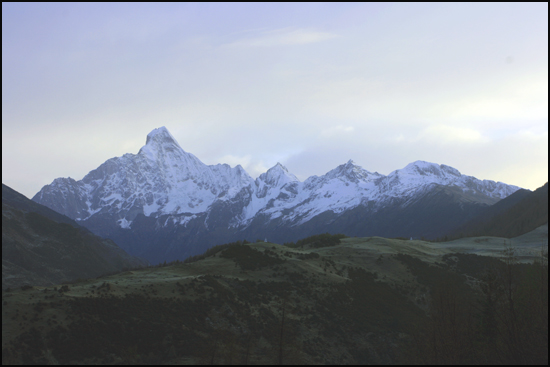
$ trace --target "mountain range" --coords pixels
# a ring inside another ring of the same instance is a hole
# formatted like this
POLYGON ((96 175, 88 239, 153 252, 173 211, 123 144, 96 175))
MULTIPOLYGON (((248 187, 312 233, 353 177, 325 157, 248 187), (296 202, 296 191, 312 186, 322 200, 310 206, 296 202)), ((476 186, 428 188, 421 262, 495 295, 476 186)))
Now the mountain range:
POLYGON ((519 187, 465 175, 447 165, 416 161, 387 175, 365 170, 350 160, 321 176, 312 176, 302 182, 279 163, 254 180, 239 164, 233 168, 226 164, 206 165, 192 154, 183 150, 164 126, 148 133, 146 143, 137 154, 128 154, 110 159, 78 181, 71 178, 58 178, 42 189, 31 199, 69 217, 98 235, 112 239, 129 253, 155 263, 183 258, 201 253, 211 246, 241 239, 268 239, 272 242, 283 243, 319 233, 344 233, 349 236, 421 237, 432 238, 444 235, 474 218, 493 204, 517 191, 519 187))

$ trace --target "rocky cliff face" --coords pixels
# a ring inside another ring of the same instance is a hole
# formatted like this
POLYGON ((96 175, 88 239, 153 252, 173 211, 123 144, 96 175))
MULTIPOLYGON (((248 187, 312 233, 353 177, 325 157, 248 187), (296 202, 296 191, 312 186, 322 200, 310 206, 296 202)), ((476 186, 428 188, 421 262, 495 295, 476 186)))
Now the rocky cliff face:
POLYGON ((321 176, 313 176, 301 182, 279 162, 255 180, 240 166, 232 167, 226 164, 206 165, 193 155, 184 151, 165 128, 161 127, 148 134, 146 143, 137 154, 128 154, 108 160, 79 181, 61 178, 44 187, 32 199, 70 217, 96 233, 114 239, 131 253, 157 261, 191 255, 213 245, 234 239, 275 237, 280 240, 295 240, 299 236, 342 229, 349 235, 369 235, 382 233, 408 236, 437 235, 443 230, 433 226, 448 217, 447 227, 460 224, 473 216, 478 209, 494 203, 520 189, 514 186, 464 175, 452 167, 421 161, 414 162, 385 176, 367 171, 350 160, 321 176), (427 222, 413 224, 419 213, 411 213, 413 206, 417 210, 433 210, 423 215, 427 222), (429 201, 438 196, 439 208, 435 208, 429 201), (445 216, 437 219, 433 211, 445 216))

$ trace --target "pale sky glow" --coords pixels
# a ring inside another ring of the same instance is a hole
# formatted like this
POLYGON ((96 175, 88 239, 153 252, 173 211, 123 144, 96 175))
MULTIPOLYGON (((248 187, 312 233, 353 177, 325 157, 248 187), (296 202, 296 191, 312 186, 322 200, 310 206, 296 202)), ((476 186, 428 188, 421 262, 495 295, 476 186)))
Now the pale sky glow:
POLYGON ((253 178, 280 162, 301 180, 313 175, 321 175, 351 159, 369 171, 387 174, 416 160, 447 164, 468 175, 512 184, 533 190, 548 181, 548 3, 471 3, 413 4, 409 3, 197 4, 126 4, 2 3, 2 182, 29 197, 56 178, 69 176, 78 180, 109 158, 137 152, 152 129, 165 125, 185 151, 193 153, 206 164, 241 164, 253 178))

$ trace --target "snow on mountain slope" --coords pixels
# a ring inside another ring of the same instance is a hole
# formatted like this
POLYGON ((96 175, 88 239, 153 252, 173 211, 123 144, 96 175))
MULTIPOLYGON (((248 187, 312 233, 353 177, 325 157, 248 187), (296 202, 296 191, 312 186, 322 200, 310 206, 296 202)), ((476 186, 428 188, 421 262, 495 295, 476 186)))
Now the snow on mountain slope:
MULTIPOLYGON (((322 176, 313 176, 302 182, 295 180, 289 180, 283 185, 279 185, 278 190, 272 189, 269 196, 264 194, 265 187, 257 184, 263 176, 256 180, 257 186, 260 190, 245 209, 245 213, 238 220, 245 225, 258 214, 268 215, 272 219, 283 217, 284 221, 299 225, 326 211, 331 211, 338 214, 369 202, 375 202, 374 207, 381 207, 395 199, 401 200, 405 206, 413 197, 424 194, 436 185, 460 187, 464 192, 470 192, 490 202, 494 202, 516 191, 518 187, 486 180, 482 181, 470 176, 461 175, 459 171, 449 166, 420 161, 414 162, 401 169, 393 172, 387 176, 367 171, 350 160, 345 164, 339 166, 322 176)), ((282 168, 279 172, 289 172, 279 164, 282 168)), ((277 166, 268 171, 275 170, 277 166)))
POLYGON ((137 154, 128 154, 108 160, 79 181, 68 178, 58 178, 44 188, 32 199, 76 220, 85 221, 94 216, 105 216, 116 221, 120 228, 130 228, 133 220, 140 212, 146 216, 177 215, 172 221, 184 225, 201 213, 209 213, 214 204, 238 205, 231 210, 233 218, 230 222, 230 227, 246 227, 259 213, 271 219, 280 218, 294 225, 301 224, 326 211, 331 211, 338 214, 361 205, 374 203, 373 207, 380 207, 396 199, 406 204, 412 198, 428 191, 436 185, 459 187, 464 192, 492 203, 517 191, 518 187, 463 175, 457 170, 449 166, 420 161, 413 162, 402 169, 394 171, 387 176, 367 171, 350 160, 321 176, 311 176, 302 183, 279 162, 254 181, 240 165, 233 168, 226 164, 208 166, 201 162, 198 158, 182 149, 164 126, 148 134, 146 143, 137 154))
POLYGON ((161 127, 148 134, 146 144, 137 154, 128 154, 108 160, 77 182, 71 179, 57 179, 50 185, 45 186, 33 199, 38 202, 48 201, 47 205, 55 205, 48 197, 55 193, 58 204, 54 209, 78 220, 85 220, 99 213, 114 215, 121 227, 127 227, 139 212, 147 216, 154 215, 187 213, 192 214, 205 212, 214 201, 230 199, 243 187, 252 186, 255 181, 239 166, 232 168, 228 165, 207 166, 193 155, 184 151, 165 128, 161 127), (66 192, 66 197, 80 209, 74 211, 62 199, 66 192))
POLYGON ((256 182, 264 182, 264 183, 274 187, 281 187, 286 184, 291 182, 295 182, 299 181, 296 176, 289 172, 286 167, 279 163, 278 163, 273 167, 266 172, 260 175, 256 182))
MULTIPOLYGON (((284 216, 284 220, 300 224, 327 210, 338 213, 361 204, 371 193, 374 188, 374 180, 384 176, 367 171, 356 165, 350 160, 345 164, 341 165, 322 176, 313 176, 302 182, 295 180, 282 187, 278 196, 273 195, 273 199, 258 212, 269 215, 272 219, 284 216)), ((254 201, 251 205, 255 205, 254 201)))
POLYGON ((400 197, 408 196, 415 193, 420 187, 431 184, 460 187, 463 191, 474 192, 487 196, 494 199, 501 199, 511 194, 519 189, 519 187, 505 184, 488 180, 479 180, 474 177, 463 175, 457 170, 449 166, 422 161, 416 161, 401 169, 393 171, 383 180, 379 182, 380 190, 389 196, 400 197))
POLYGON ((295 197, 297 193, 296 187, 300 184, 299 180, 281 164, 278 163, 266 172, 260 175, 256 180, 250 200, 244 208, 242 214, 236 217, 232 224, 234 226, 238 226, 253 219, 256 214, 264 208, 272 206, 276 200, 284 202, 295 197))

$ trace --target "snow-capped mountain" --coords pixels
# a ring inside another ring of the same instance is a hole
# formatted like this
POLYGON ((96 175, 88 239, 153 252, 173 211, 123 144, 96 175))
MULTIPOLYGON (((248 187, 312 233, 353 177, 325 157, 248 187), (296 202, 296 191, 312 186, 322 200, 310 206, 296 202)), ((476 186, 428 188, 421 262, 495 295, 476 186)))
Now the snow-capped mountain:
MULTIPOLYGON (((289 178, 288 171, 280 164, 269 170, 267 174, 276 169, 280 176, 284 174, 283 184, 272 188, 272 195, 268 201, 263 201, 258 205, 262 192, 251 200, 250 206, 263 208, 253 213, 269 214, 271 218, 283 217, 285 221, 303 223, 326 211, 339 213, 369 202, 376 203, 375 207, 382 207, 387 203, 396 199, 405 200, 416 196, 434 185, 455 186, 464 192, 474 194, 480 197, 480 202, 493 203, 509 195, 519 189, 518 187, 486 180, 481 181, 471 176, 461 175, 459 171, 451 167, 422 161, 417 161, 408 165, 403 169, 394 171, 387 176, 370 172, 357 165, 350 159, 346 164, 341 165, 321 177, 313 176, 301 183, 292 175, 293 179, 289 178)), ((243 225, 252 216, 243 217, 243 225)))
MULTIPOLYGON (((197 246, 208 239, 214 242, 246 235, 257 235, 263 238, 268 233, 280 238, 287 238, 281 233, 301 233, 315 223, 325 232, 340 223, 348 223, 343 228, 347 230, 352 220, 345 219, 353 213, 361 213, 364 228, 370 228, 391 208, 402 211, 419 205, 436 192, 444 193, 453 202, 477 206, 492 204, 516 191, 518 187, 464 175, 452 167, 421 161, 414 162, 385 176, 367 171, 350 160, 321 176, 311 176, 302 183, 279 162, 255 180, 239 165, 233 168, 226 164, 206 165, 192 154, 184 151, 164 126, 148 133, 146 143, 137 154, 128 154, 108 160, 79 181, 69 178, 59 178, 44 187, 34 196, 33 200, 78 221, 100 235, 116 239, 129 253, 140 254, 132 251, 133 243, 141 241, 136 235, 148 237, 147 228, 158 233, 171 232, 180 241, 179 245, 167 238, 166 251, 181 253, 177 248, 191 243, 197 246)), ((218 243, 206 243, 206 247, 218 243)))
POLYGON ((443 164, 439 165, 423 161, 417 161, 407 165, 405 168, 391 172, 380 184, 386 190, 388 195, 399 196, 407 196, 410 192, 414 193, 420 187, 431 184, 460 187, 464 192, 479 193, 493 199, 503 199, 519 189, 519 187, 505 184, 488 180, 479 180, 474 177, 463 175, 456 169, 443 164))
POLYGON ((108 213, 116 217, 117 223, 122 227, 128 227, 138 213, 142 213, 146 216, 157 216, 165 214, 200 213, 206 212, 215 200, 227 200, 235 195, 244 187, 254 186, 254 181, 240 165, 233 168, 226 164, 207 166, 192 154, 184 151, 170 134, 166 128, 162 127, 148 134, 146 143, 137 154, 128 154, 108 160, 77 182, 70 178, 58 178, 50 185, 45 186, 33 199, 81 222, 93 217, 108 213))

